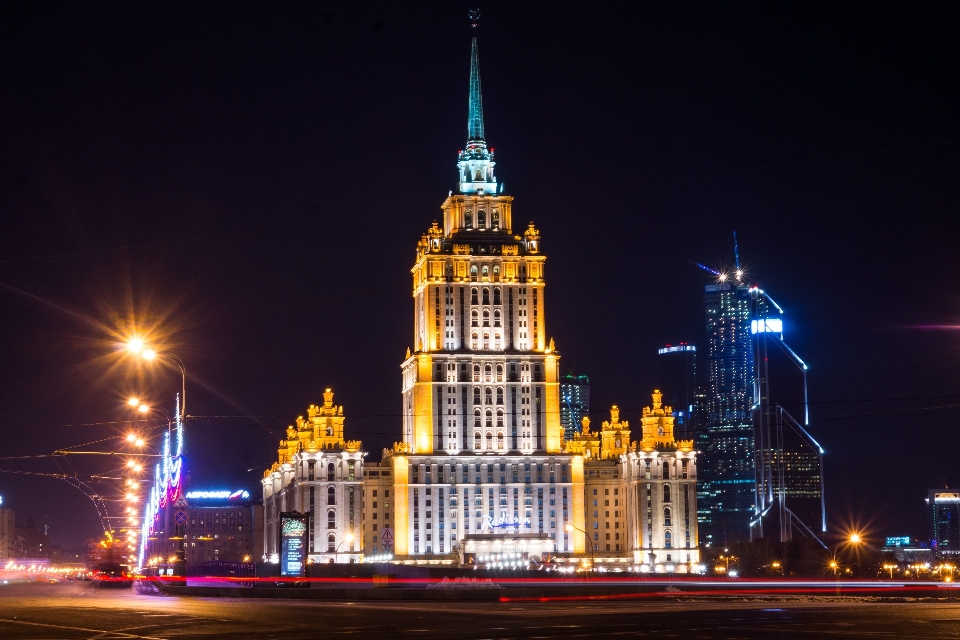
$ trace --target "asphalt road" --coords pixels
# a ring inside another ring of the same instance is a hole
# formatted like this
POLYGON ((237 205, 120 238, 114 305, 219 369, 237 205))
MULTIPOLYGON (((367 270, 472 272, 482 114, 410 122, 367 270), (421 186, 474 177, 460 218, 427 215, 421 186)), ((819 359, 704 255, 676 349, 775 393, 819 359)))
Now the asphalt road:
POLYGON ((130 590, 98 589, 87 583, 0 585, 0 638, 58 639, 179 638, 418 638, 454 638, 467 640, 487 638, 616 638, 622 637, 733 638, 960 638, 960 601, 870 601, 860 598, 776 598, 733 601, 721 599, 697 601, 649 602, 445 603, 330 603, 314 601, 229 599, 139 595, 130 590))

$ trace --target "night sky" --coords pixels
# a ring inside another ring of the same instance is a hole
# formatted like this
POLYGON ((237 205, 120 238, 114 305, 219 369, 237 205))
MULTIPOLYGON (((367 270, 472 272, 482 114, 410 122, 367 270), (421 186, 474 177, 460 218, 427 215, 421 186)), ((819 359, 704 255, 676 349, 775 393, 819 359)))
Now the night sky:
MULTIPOLYGON (((470 3, 9 3, 0 12, 0 470, 59 474, 54 458, 14 459, 125 434, 130 392, 171 409, 180 373, 157 366, 139 368, 117 352, 117 334, 134 323, 184 360, 188 375, 188 460, 193 488, 257 488, 284 429, 330 386, 345 409, 347 436, 362 438, 371 461, 400 436, 400 364, 412 339, 411 275, 416 244, 456 181, 456 154, 466 141, 470 3)), ((483 2, 479 46, 487 141, 496 149, 498 177, 515 200, 515 230, 536 221, 547 257, 546 326, 562 354, 561 369, 590 376, 594 421, 616 402, 634 425, 658 381, 656 347, 684 340, 703 345, 703 287, 710 277, 690 262, 731 267, 735 230, 747 274, 785 308, 785 338, 810 366, 811 431, 826 449, 826 504, 831 527, 859 523, 875 535, 926 535, 923 500, 929 488, 960 485, 960 254, 960 82, 956 5, 925 3, 706 3, 692 4, 483 2)), ((0 495, 19 517, 49 523, 53 542, 71 546, 101 533, 93 505, 82 493, 51 477, 0 472, 0 495)), ((116 458, 71 456, 63 464, 82 474, 115 470, 116 458)), ((86 447, 115 450, 116 439, 86 447)))

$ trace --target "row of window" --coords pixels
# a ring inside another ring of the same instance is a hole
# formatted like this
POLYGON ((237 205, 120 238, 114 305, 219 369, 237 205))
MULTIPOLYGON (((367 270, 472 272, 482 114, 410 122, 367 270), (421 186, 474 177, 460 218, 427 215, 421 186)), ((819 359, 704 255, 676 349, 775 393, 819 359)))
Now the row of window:
MULTIPOLYGON (((464 213, 464 228, 469 229, 487 230, 487 215, 484 209, 476 211, 476 227, 474 227, 474 215, 471 209, 467 209, 464 213)), ((498 210, 493 210, 490 215, 490 229, 494 231, 499 230, 500 224, 500 214, 498 210)), ((476 181, 483 181, 482 173, 478 169, 475 174, 476 181)), ((470 181, 470 176, 469 169, 465 169, 464 177, 464 181, 470 181)))
MULTIPOLYGON (((307 481, 313 481, 318 479, 317 466, 315 459, 307 461, 307 481)), ((347 462, 347 481, 353 481, 356 479, 356 462, 351 460, 347 462)), ((336 480, 336 465, 333 463, 328 463, 326 467, 326 481, 332 482, 336 480)), ((328 429, 328 435, 333 435, 328 429)))

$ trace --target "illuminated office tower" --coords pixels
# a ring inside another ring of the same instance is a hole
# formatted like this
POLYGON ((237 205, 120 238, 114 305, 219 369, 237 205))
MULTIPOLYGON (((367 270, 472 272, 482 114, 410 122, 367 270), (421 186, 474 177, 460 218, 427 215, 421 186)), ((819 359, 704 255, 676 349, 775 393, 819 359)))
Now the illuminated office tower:
POLYGON ((720 275, 717 282, 705 286, 706 340, 706 411, 705 422, 706 444, 701 493, 705 515, 702 525, 706 544, 724 544, 749 538, 751 521, 756 511, 755 447, 753 417, 754 370, 751 326, 751 298, 749 286, 740 280, 720 275))
POLYGON ((706 380, 703 427, 695 439, 705 458, 698 495, 700 499, 700 522, 708 545, 766 537, 788 542, 796 531, 820 542, 826 525, 823 497, 822 449, 808 432, 807 367, 783 339, 783 311, 762 289, 747 284, 739 267, 733 276, 717 273, 717 281, 705 286, 706 340, 706 380))
POLYGON ((754 286, 749 289, 751 299, 751 332, 754 356, 754 421, 757 457, 756 473, 757 503, 755 516, 751 521, 751 537, 776 539, 785 542, 793 539, 795 533, 818 541, 822 546, 826 525, 825 506, 823 492, 823 449, 809 433, 809 416, 807 390, 807 366, 783 339, 783 309, 762 289, 754 286))
POLYGON ((581 432, 583 418, 589 415, 589 402, 590 394, 589 379, 586 375, 575 376, 571 374, 561 378, 560 385, 560 420, 565 440, 571 439, 575 433, 581 432))
POLYGON ((929 509, 930 539, 930 546, 934 553, 939 557, 960 555, 960 489, 942 489, 938 490, 930 490, 926 501, 929 509))
POLYGON ((467 142, 457 161, 458 189, 441 204, 442 223, 434 222, 418 243, 413 275, 414 322, 413 345, 402 364, 402 439, 380 465, 392 467, 394 526, 393 552, 397 557, 449 555, 456 548, 467 555, 496 543, 513 552, 540 556, 546 553, 584 551, 583 535, 570 536, 566 524, 583 529, 583 462, 580 456, 564 454, 561 445, 559 356, 545 329, 545 261, 539 233, 532 222, 519 232, 513 226, 513 197, 503 194, 494 174, 495 158, 485 139, 477 43, 474 36, 471 51, 467 142))

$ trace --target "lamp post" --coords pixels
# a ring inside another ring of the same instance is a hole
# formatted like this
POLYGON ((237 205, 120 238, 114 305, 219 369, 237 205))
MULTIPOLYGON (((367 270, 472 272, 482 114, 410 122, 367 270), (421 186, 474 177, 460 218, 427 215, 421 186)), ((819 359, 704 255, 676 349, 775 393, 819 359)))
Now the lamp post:
POLYGON ((595 562, 594 547, 593 543, 590 539, 589 535, 586 530, 581 529, 570 523, 565 525, 565 530, 568 532, 573 532, 574 530, 582 532, 584 534, 586 543, 589 548, 591 560, 591 570, 595 562))
MULTIPOLYGON (((149 361, 160 360, 170 362, 176 365, 181 374, 181 390, 178 421, 181 427, 185 428, 185 401, 186 379, 185 366, 182 360, 174 354, 167 352, 162 355, 158 353, 157 349, 149 347, 142 338, 134 337, 128 340, 126 344, 126 351, 143 360, 149 361)), ((185 577, 185 524, 175 523, 175 535, 170 538, 178 541, 174 574, 179 577, 185 577)), ((170 425, 169 416, 168 417, 168 430, 170 425)))
POLYGON ((346 542, 352 543, 354 539, 353 533, 347 533, 344 538, 337 546, 335 552, 335 560, 338 561, 339 559, 339 553, 340 553, 339 549, 342 544, 346 542))
POLYGON ((836 582, 836 592, 838 596, 840 593, 840 584, 838 574, 839 564, 837 560, 837 554, 841 547, 846 545, 855 546, 859 545, 864 542, 861 534, 857 532, 854 532, 849 534, 846 538, 842 540, 835 546, 833 556, 828 566, 833 570, 836 582))
POLYGON ((166 353, 161 356, 156 349, 147 347, 143 340, 135 337, 128 340, 126 344, 126 350, 130 353, 146 361, 161 360, 165 360, 176 365, 181 373, 181 386, 180 421, 183 422, 185 417, 185 390, 186 386, 185 381, 186 376, 184 363, 179 357, 171 353, 166 353))

